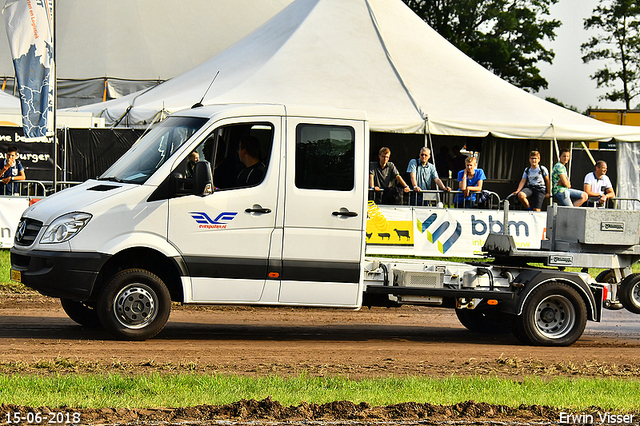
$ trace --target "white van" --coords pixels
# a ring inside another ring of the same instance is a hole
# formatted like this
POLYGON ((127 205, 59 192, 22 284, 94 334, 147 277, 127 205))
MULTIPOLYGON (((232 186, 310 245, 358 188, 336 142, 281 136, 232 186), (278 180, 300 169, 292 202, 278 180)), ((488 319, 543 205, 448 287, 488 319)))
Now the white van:
POLYGON ((11 253, 12 278, 44 294, 60 298, 67 314, 81 325, 105 327, 119 338, 140 340, 152 337, 162 330, 170 314, 171 300, 187 304, 232 304, 310 306, 357 309, 364 305, 399 306, 403 304, 424 304, 455 308, 462 323, 472 330, 498 332, 518 322, 517 337, 532 344, 569 345, 579 338, 588 320, 600 320, 603 290, 586 274, 434 261, 364 259, 367 199, 369 128, 364 112, 264 104, 259 105, 219 105, 195 108, 174 114, 148 132, 102 176, 48 197, 28 208, 21 219, 11 253), (251 181, 237 179, 246 166, 239 161, 250 149, 262 164, 251 181), (548 308, 542 321, 539 312, 547 306, 562 308, 562 312, 548 308))

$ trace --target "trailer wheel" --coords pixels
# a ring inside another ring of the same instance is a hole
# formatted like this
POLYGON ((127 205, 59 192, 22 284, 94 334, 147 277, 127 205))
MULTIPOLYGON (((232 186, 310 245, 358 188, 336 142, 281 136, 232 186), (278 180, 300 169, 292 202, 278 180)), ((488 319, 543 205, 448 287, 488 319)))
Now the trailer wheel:
POLYGON ((612 269, 607 269, 609 270, 604 270, 599 273, 596 278, 597 283, 604 283, 615 284, 616 282, 615 275, 612 269))
POLYGON ((144 340, 154 337, 163 329, 169 317, 171 306, 171 299, 167 287, 159 277, 145 270, 139 269, 129 269, 117 273, 103 289, 98 299, 97 310, 101 322, 105 328, 118 338, 126 340, 144 340))
POLYGON ((631 312, 638 314, 640 314, 640 273, 634 273, 624 278, 621 282, 619 286, 618 296, 620 301, 625 308, 631 312))
POLYGON ((84 302, 81 302, 69 299, 60 299, 61 303, 63 309, 70 319, 83 326, 90 328, 95 328, 102 327, 96 311, 95 307, 84 302))
POLYGON ((485 334, 507 334, 512 332, 512 324, 511 315, 501 312, 496 309, 479 309, 477 308, 472 310, 468 309, 456 309, 455 312, 460 322, 464 327, 473 332, 485 334))
POLYGON ((580 338, 586 326, 587 318, 586 306, 582 298, 575 289, 566 284, 554 282, 550 282, 542 285, 531 292, 524 306, 522 314, 517 317, 515 334, 518 339, 528 344, 550 346, 567 346, 572 344, 580 338))

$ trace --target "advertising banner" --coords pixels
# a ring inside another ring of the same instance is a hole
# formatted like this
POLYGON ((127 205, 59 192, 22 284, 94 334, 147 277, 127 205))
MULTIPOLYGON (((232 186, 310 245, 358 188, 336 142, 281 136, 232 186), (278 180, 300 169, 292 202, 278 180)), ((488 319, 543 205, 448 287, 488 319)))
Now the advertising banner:
POLYGON ((53 0, 8 0, 5 4, 3 11, 6 23, 6 30, 11 50, 20 97, 23 120, 24 133, 27 138, 43 138, 53 134, 54 83, 53 20, 53 0))
POLYGON ((29 205, 29 199, 22 197, 0 197, 0 249, 11 248, 13 245, 14 234, 20 219, 21 215, 29 205))
POLYGON ((53 180, 53 143, 50 142, 51 138, 41 141, 27 142, 23 134, 23 129, 16 127, 0 127, 0 168, 6 155, 6 151, 9 146, 15 146, 18 150, 18 159, 24 168, 27 180, 53 180))
MULTIPOLYGON (((503 233, 503 211, 491 210, 421 208, 380 206, 369 205, 368 211, 366 254, 407 255, 437 257, 461 257, 470 258, 482 255, 482 248, 489 233, 503 233)), ((509 211, 508 228, 509 234, 513 236, 516 246, 520 248, 539 249, 541 241, 545 237, 546 221, 546 212, 509 211)))

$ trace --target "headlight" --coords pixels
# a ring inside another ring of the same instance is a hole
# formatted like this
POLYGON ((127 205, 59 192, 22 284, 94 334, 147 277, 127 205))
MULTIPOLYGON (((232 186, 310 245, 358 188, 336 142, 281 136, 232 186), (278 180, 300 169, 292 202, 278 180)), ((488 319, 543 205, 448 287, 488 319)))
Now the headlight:
POLYGON ((74 212, 56 218, 48 227, 40 241, 40 242, 44 244, 65 242, 69 240, 79 232, 89 221, 92 217, 92 214, 85 213, 74 212))

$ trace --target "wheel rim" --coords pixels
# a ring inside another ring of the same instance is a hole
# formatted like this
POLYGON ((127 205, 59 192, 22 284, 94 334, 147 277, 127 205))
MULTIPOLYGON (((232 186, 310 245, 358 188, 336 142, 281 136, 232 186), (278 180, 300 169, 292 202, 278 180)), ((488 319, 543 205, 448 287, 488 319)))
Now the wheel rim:
POLYGON ((113 307, 115 316, 120 324, 129 329, 138 329, 143 328, 151 323, 155 318, 157 314, 158 298, 154 291, 148 285, 137 283, 126 285, 115 297, 113 307))
POLYGON ((632 301, 635 305, 640 307, 640 281, 636 282, 636 283, 631 290, 631 297, 632 301))
POLYGON ((564 337, 571 332, 576 320, 576 314, 574 306, 565 296, 557 295, 550 295, 543 299, 537 306, 535 312, 535 323, 536 327, 541 334, 546 337, 556 339, 564 337))

